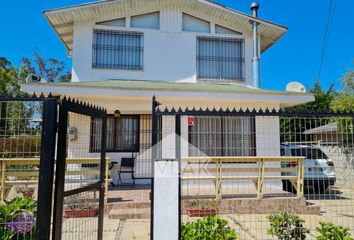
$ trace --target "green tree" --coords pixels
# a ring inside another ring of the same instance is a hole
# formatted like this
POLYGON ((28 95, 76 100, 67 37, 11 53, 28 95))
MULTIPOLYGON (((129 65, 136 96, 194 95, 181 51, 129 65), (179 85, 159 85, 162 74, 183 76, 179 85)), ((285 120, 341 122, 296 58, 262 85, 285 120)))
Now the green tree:
POLYGON ((5 96, 12 96, 19 95, 20 93, 20 83, 24 82, 25 77, 28 73, 24 67, 19 68, 12 66, 11 62, 9 61, 4 57, 0 57, 0 95, 5 96))
MULTIPOLYGON (((304 131, 320 126, 328 124, 331 120, 327 118, 323 118, 285 117, 281 117, 280 122, 281 142, 298 142, 311 141, 311 136, 303 134, 304 131)), ((322 88, 319 81, 315 81, 312 87, 307 91, 315 96, 315 101, 302 105, 293 107, 286 110, 301 111, 330 111, 332 102, 337 97, 338 93, 334 88, 334 83, 326 90, 322 88)))
POLYGON ((350 69, 352 70, 347 71, 344 76, 341 80, 343 88, 344 91, 339 93, 339 94, 336 99, 335 98, 331 104, 331 109, 335 110, 335 111, 339 110, 340 111, 354 111, 354 70, 350 69))
MULTIPOLYGON (((343 88, 343 91, 339 93, 339 94, 331 103, 331 109, 335 111, 341 111, 345 112, 354 111, 354 70, 350 68, 350 70, 346 72, 344 76, 341 80, 343 88)), ((348 139, 349 137, 348 141, 352 141, 352 133, 354 128, 353 123, 353 119, 349 117, 347 118, 340 118, 336 120, 337 122, 337 132, 343 134, 349 134, 348 139)))
POLYGON ((291 108, 292 110, 296 110, 303 111, 303 110, 316 111, 321 110, 326 111, 330 111, 331 109, 331 105, 332 101, 336 99, 338 92, 334 89, 335 83, 331 84, 327 90, 324 90, 321 86, 319 81, 318 80, 314 82, 313 86, 308 89, 308 92, 314 95, 315 99, 315 101, 291 108))
MULTIPOLYGON (((18 101, 1 101, 0 104, 0 134, 10 136, 8 135, 13 135, 21 129, 22 130, 28 128, 29 123, 23 119, 30 119, 33 114, 38 108, 38 104, 30 102, 26 103, 18 101)), ((25 78, 28 74, 26 70, 23 66, 19 69, 15 67, 4 57, 0 57, 0 96, 18 96, 23 94, 20 90, 20 83, 24 82, 25 78)))
POLYGON ((65 69, 66 68, 65 63, 56 59, 52 58, 45 59, 40 53, 36 50, 34 54, 33 61, 32 61, 28 58, 24 58, 23 57, 22 62, 26 70, 29 74, 34 74, 45 79, 47 81, 52 83, 55 82, 69 82, 71 78, 71 72, 66 72, 65 69))

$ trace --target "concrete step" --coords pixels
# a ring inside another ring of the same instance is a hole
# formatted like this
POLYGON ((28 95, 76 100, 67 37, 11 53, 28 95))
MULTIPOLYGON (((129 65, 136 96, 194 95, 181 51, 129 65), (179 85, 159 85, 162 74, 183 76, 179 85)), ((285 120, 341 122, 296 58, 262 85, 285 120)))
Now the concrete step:
POLYGON ((149 219, 150 217, 150 208, 143 208, 135 209, 137 208, 133 208, 131 209, 116 209, 110 210, 108 215, 109 219, 149 219))

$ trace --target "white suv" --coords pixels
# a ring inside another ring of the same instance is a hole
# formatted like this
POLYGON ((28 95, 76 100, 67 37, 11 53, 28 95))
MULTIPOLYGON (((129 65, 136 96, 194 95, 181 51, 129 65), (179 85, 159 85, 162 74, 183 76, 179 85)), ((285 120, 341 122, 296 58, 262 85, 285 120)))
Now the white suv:
MULTIPOLYGON (((304 181, 305 193, 309 193, 310 189, 317 193, 324 193, 328 189, 330 185, 334 185, 336 181, 335 169, 333 161, 327 157, 325 153, 321 149, 317 147, 304 145, 282 144, 281 147, 281 156, 301 156, 305 157, 304 164, 304 181)), ((294 193, 297 192, 289 180, 283 180, 283 190, 294 193)), ((282 163, 282 167, 295 167, 294 164, 296 163, 282 163)), ((282 172, 282 176, 296 175, 296 172, 282 172)))

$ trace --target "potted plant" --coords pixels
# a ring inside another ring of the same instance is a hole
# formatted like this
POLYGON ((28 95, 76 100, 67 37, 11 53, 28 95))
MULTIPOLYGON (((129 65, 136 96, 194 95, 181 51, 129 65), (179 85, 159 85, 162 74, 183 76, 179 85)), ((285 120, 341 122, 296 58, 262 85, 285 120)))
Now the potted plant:
POLYGON ((185 208, 186 208, 188 216, 191 217, 199 217, 212 216, 217 214, 216 201, 214 200, 205 199, 195 198, 197 199, 190 200, 185 208))
POLYGON ((94 197, 90 197, 88 193, 80 193, 82 194, 78 194, 67 197, 64 202, 64 217, 67 218, 84 218, 93 217, 97 216, 98 212, 98 210, 96 202, 94 199, 94 197))

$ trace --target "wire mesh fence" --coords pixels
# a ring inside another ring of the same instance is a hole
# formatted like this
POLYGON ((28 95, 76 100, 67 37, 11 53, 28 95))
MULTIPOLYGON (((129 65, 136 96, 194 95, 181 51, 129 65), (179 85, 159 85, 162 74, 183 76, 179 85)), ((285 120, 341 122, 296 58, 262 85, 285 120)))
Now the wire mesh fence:
POLYGON ((212 111, 195 114, 181 111, 175 112, 167 111, 166 115, 162 114, 162 125, 159 130, 162 140, 159 158, 175 157, 176 145, 175 136, 170 141, 167 136, 175 131, 175 115, 181 114, 180 138, 181 156, 181 207, 180 211, 182 224, 181 235, 183 239, 188 239, 189 234, 205 234, 220 239, 244 239, 316 239, 321 236, 342 233, 352 238, 354 234, 354 172, 353 115, 344 116, 339 114, 292 114, 252 112, 231 115, 230 111, 223 115, 212 111))
POLYGON ((36 239, 36 234, 37 200, 39 168, 39 160, 41 148, 42 108, 43 104, 39 101, 0 101, 0 136, 1 192, 0 215, 0 239, 36 239))
POLYGON ((98 233, 98 222, 100 195, 98 188, 84 190, 88 187, 100 184, 101 168, 101 157, 100 153, 102 145, 102 136, 103 120, 101 119, 72 112, 69 112, 68 122, 67 151, 66 165, 65 168, 63 210, 62 239, 97 239, 98 233))

